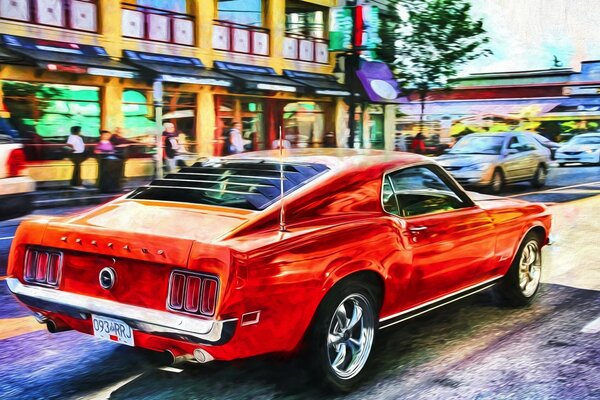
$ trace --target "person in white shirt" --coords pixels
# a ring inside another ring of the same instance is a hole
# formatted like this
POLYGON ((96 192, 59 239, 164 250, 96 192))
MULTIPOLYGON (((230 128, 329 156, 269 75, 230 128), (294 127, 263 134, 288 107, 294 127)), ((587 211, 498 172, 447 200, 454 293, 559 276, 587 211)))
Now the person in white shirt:
POLYGON ((70 130, 71 133, 67 140, 67 144, 73 149, 73 151, 70 156, 71 160, 74 165, 73 171, 72 178, 70 183, 72 188, 78 189, 82 189, 81 170, 81 163, 87 158, 85 154, 85 146, 82 137, 80 136, 81 132, 81 126, 73 126, 70 130))
POLYGON ((242 136, 241 130, 242 126, 240 122, 236 122, 230 130, 229 133, 229 154, 235 154, 240 153, 244 151, 244 140, 242 136))

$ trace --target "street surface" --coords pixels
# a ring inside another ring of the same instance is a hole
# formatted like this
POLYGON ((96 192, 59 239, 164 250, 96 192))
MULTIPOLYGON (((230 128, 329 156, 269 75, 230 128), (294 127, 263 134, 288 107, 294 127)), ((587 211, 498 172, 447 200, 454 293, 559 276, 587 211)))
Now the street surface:
MULTIPOLYGON (((374 399, 600 399, 600 254, 597 250, 600 227, 600 167, 553 168, 546 188, 537 191, 525 184, 507 187, 506 196, 551 203, 554 216, 553 244, 543 249, 544 269, 541 292, 535 304, 523 309, 497 308, 489 292, 484 292, 400 325, 380 331, 369 373, 362 387, 350 395, 338 397, 325 395, 317 389, 298 361, 271 356, 227 363, 215 362, 206 365, 188 364, 166 369, 161 357, 141 350, 97 340, 90 336, 72 332, 51 334, 34 320, 30 313, 10 296, 5 285, 0 285, 0 397, 15 399, 136 399, 308 399, 325 398, 374 399)), ((0 222, 0 276, 4 276, 9 247, 19 220, 0 222)), ((43 210, 43 214, 63 215, 84 209, 80 208, 43 210)))

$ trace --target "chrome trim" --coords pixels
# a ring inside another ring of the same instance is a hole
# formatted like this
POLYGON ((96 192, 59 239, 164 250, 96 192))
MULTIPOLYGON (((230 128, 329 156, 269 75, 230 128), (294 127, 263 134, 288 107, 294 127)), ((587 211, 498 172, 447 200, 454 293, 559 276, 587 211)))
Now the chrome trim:
POLYGON ((418 316, 430 311, 462 299, 471 295, 492 287, 496 282, 504 276, 500 275, 477 284, 429 301, 425 303, 403 311, 380 319, 380 323, 403 315, 408 314, 420 309, 424 309, 423 311, 413 315, 408 316, 407 318, 401 319, 390 324, 379 328, 383 329, 396 324, 418 316), (470 292, 463 296, 444 302, 444 300, 466 292, 470 292), (482 285, 482 287, 472 292, 472 290, 482 285), (428 306, 435 305, 432 307, 428 306), (439 303, 441 304, 434 304, 439 303))
POLYGON ((199 316, 208 317, 214 316, 217 310, 221 284, 219 276, 187 270, 175 269, 172 270, 169 278, 166 305, 167 309, 177 313, 199 316), (172 282, 174 274, 179 274, 185 276, 184 296, 187 289, 187 276, 189 275, 201 277, 201 285, 199 295, 198 311, 194 312, 186 311, 185 308, 185 297, 184 297, 181 309, 174 308, 170 305, 172 282), (212 314, 208 314, 202 313, 201 308, 202 293, 204 289, 204 284, 205 278, 216 281, 217 285, 217 288, 215 296, 215 308, 212 314))
POLYGON ((209 319, 194 317, 125 304, 110 300, 91 297, 73 293, 40 287, 24 285, 16 278, 7 278, 6 280, 9 290, 21 301, 26 305, 50 312, 57 312, 73 314, 78 313, 91 313, 119 319, 129 324, 133 328, 148 333, 162 335, 178 335, 191 337, 204 342, 219 344, 230 338, 237 323, 237 318, 222 320, 209 319))
POLYGON ((109 290, 113 288, 116 282, 116 274, 113 268, 109 267, 104 267, 100 272, 98 277, 101 288, 106 289, 104 290, 109 290), (105 285, 103 280, 103 276, 107 274, 108 275, 109 283, 105 285))

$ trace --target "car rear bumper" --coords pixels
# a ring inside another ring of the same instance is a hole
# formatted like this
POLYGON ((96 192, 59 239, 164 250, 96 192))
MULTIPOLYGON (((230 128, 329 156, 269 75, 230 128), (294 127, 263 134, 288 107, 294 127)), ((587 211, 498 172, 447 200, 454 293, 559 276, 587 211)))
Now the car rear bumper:
POLYGON ((15 278, 7 278, 6 280, 9 290, 24 304, 41 312, 64 314, 72 318, 83 320, 89 320, 93 314, 120 319, 134 329, 145 333, 201 344, 220 345, 227 343, 233 336, 238 319, 218 320, 200 318, 124 304, 110 300, 97 298, 43 287, 25 285, 15 278))

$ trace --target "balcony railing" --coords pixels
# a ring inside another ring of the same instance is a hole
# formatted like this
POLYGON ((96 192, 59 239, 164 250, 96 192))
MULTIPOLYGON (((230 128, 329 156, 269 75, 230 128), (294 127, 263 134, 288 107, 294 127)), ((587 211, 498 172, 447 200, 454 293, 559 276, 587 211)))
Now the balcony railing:
POLYGON ((286 32, 283 45, 284 47, 283 52, 284 58, 288 59, 325 64, 329 64, 329 58, 328 41, 325 39, 302 35, 290 32, 286 32))
POLYGON ((50 26, 89 32, 98 32, 98 13, 97 0, 4 0, 0 2, 0 19, 21 21, 46 26, 50 26))
POLYGON ((269 30, 261 27, 252 26, 234 23, 226 21, 215 20, 213 27, 213 37, 212 39, 213 49, 226 51, 264 56, 268 56, 270 53, 269 48, 270 42, 269 30))
POLYGON ((141 39, 160 42, 172 43, 183 45, 193 46, 195 43, 194 31, 195 21, 193 15, 178 13, 167 10, 149 7, 123 3, 122 6, 122 34, 124 37, 141 39))

